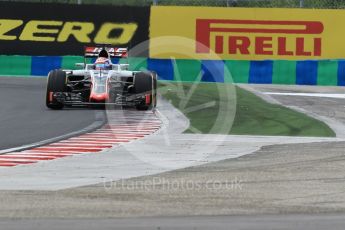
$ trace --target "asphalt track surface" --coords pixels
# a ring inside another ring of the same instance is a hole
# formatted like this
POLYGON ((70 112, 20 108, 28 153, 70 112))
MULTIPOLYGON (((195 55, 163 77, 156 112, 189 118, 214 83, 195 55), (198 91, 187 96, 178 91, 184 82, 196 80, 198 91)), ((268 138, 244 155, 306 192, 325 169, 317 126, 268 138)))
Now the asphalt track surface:
POLYGON ((59 111, 54 111, 47 108, 45 105, 46 78, 30 78, 8 77, 0 77, 0 103, 1 107, 0 112, 0 150, 17 147, 53 138, 80 130, 90 125, 95 121, 98 110, 76 109, 67 109, 59 111))
POLYGON ((60 230, 71 229, 75 230, 94 229, 110 230, 119 229, 161 230, 207 230, 211 229, 224 230, 285 230, 289 229, 298 230, 324 230, 328 229, 335 230, 343 230, 345 223, 344 216, 340 215, 268 215, 266 216, 210 216, 188 217, 163 217, 157 218, 153 217, 143 218, 105 219, 84 219, 54 220, 50 219, 42 220, 38 219, 24 220, 12 220, 0 219, 0 226, 6 229, 47 230, 45 229, 56 230, 60 230))
MULTIPOLYGON (((255 154, 234 160, 228 160, 193 168, 167 173, 165 177, 174 179, 195 180, 199 177, 215 180, 244 176, 244 189, 225 192, 221 190, 217 193, 198 190, 169 192, 149 191, 147 193, 123 191, 115 188, 106 192, 98 185, 50 193, 11 191, 0 196, 1 216, 0 223, 1 229, 159 229, 312 229, 320 230, 327 229, 344 229, 345 223, 343 214, 345 209, 343 183, 344 179, 344 142, 336 143, 285 145, 267 147, 255 154), (133 218, 114 218, 116 214, 112 209, 123 211, 129 209, 133 218), (78 207, 94 202, 92 209, 96 212, 91 216, 87 216, 93 213, 78 207), (62 212, 68 215, 68 219, 58 218, 56 212, 60 204, 62 212), (148 215, 160 214, 155 217, 141 217, 141 211, 148 215), (41 201, 47 201, 47 208, 39 205, 41 201), (279 213, 287 215, 263 215, 263 213, 279 213), (68 199, 62 199, 60 193, 66 193, 68 199), (27 214, 32 214, 35 218, 26 218, 27 214), (37 196, 35 200, 30 194, 37 196), (40 208, 35 211, 35 205, 40 208), (49 214, 50 218, 42 214, 49 214), (77 198, 82 197, 83 201, 77 198)), ((0 114, 1 135, 0 146, 7 143, 7 148, 39 141, 72 132, 89 125, 94 121, 97 111, 79 110, 49 111, 44 104, 45 79, 35 79, 5 78, 0 80, 2 107, 0 114), (56 130, 48 130, 48 126, 56 130), (39 115, 40 119, 33 119, 39 115)), ((281 97, 287 102, 318 113, 338 108, 339 113, 323 114, 341 121, 345 121, 343 101, 324 101, 317 99, 292 99, 281 97)))

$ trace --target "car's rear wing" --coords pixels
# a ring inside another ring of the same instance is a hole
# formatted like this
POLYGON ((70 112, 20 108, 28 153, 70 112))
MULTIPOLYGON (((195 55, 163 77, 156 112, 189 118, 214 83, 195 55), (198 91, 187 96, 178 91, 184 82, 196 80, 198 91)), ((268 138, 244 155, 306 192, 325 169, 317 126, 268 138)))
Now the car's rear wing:
POLYGON ((90 58, 94 57, 98 57, 99 54, 101 50, 105 49, 108 53, 111 59, 112 58, 127 58, 128 56, 128 49, 126 48, 108 47, 96 46, 92 46, 94 47, 85 47, 85 51, 84 54, 85 58, 90 57, 90 58))

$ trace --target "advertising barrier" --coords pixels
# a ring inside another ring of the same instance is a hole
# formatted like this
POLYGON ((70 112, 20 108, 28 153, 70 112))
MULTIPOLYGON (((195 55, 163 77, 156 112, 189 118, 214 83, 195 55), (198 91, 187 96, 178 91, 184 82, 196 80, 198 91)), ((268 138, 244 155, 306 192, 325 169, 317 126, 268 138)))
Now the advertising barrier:
POLYGON ((251 8, 187 7, 171 7, 163 6, 143 7, 120 7, 85 5, 15 3, 0 2, 0 75, 15 76, 46 76, 49 71, 56 68, 73 69, 74 63, 83 61, 82 53, 84 45, 99 43, 110 43, 114 45, 131 48, 149 39, 142 49, 147 51, 139 57, 129 57, 129 63, 134 65, 133 70, 142 68, 157 71, 160 80, 185 81, 222 82, 280 84, 322 85, 345 85, 345 45, 342 40, 345 29, 342 24, 345 19, 345 10, 271 9, 251 8), (188 55, 177 52, 175 40, 160 46, 154 43, 155 39, 167 36, 181 37, 192 41, 192 45, 188 44, 188 55), (217 76, 211 76, 208 71, 217 72, 217 76), (215 53, 219 57, 216 61, 211 53, 215 53))
POLYGON ((101 44, 111 44, 123 47, 132 47, 148 39, 150 7, 123 7, 91 5, 57 4, 44 4, 24 3, 6 2, 0 1, 0 54, 5 55, 82 55, 84 45, 101 44))
MULTIPOLYGON (((345 46, 344 41, 345 29, 343 25, 345 18, 344 10, 286 9, 242 8, 230 7, 226 8, 212 7, 175 7, 153 6, 151 10, 150 25, 150 39, 165 36, 180 36, 195 40, 195 49, 190 58, 200 59, 201 54, 209 53, 212 49, 224 60, 305 60, 338 59, 345 58, 345 46)), ((174 51, 174 46, 170 47, 171 53, 167 52, 162 56, 153 45, 150 49, 150 57, 157 58, 168 58, 174 51)), ((175 55, 177 59, 184 57, 175 55)))
MULTIPOLYGON (((180 81, 189 82, 199 81, 208 82, 226 82, 263 84, 290 84, 313 85, 345 86, 345 60, 293 61, 286 60, 272 61, 249 61, 243 60, 235 61, 231 60, 225 61, 201 60, 177 59, 179 60, 146 58, 138 57, 131 57, 128 61, 132 70, 138 70, 147 69, 157 71, 160 80, 180 81), (209 75, 205 69, 207 69, 220 74, 216 76, 209 75), (198 78, 200 73, 203 73, 200 80, 198 78), (227 74, 226 67, 229 71, 231 76, 227 74)), ((49 71, 53 69, 75 69, 74 63, 83 61, 83 56, 12 56, 0 55, 0 75, 9 76, 46 76, 49 71)))
MULTIPOLYGON (((286 84, 317 85, 344 85, 345 79, 344 59, 345 55, 345 44, 343 40, 345 29, 342 24, 345 20, 345 10, 287 9, 244 8, 230 7, 226 8, 214 7, 187 7, 153 6, 151 10, 150 25, 150 41, 164 36, 176 36, 188 38, 193 42, 193 48, 188 55, 176 53, 174 43, 164 48, 164 52, 151 41, 150 46, 150 58, 160 60, 156 63, 168 63, 171 57, 178 59, 180 63, 186 62, 186 59, 199 60, 200 65, 199 72, 203 73, 201 80, 205 81, 245 83, 286 84), (217 69, 219 76, 211 78, 201 70, 205 67, 217 69), (208 59, 204 57, 213 52, 220 57, 221 61, 213 59, 211 54, 208 59), (226 72, 230 72, 231 76, 227 76, 226 72)), ((191 75, 179 74, 182 81, 192 79, 191 75)), ((163 73, 160 75, 171 80, 172 73, 163 73)), ((159 70, 170 69, 166 67, 159 70)))

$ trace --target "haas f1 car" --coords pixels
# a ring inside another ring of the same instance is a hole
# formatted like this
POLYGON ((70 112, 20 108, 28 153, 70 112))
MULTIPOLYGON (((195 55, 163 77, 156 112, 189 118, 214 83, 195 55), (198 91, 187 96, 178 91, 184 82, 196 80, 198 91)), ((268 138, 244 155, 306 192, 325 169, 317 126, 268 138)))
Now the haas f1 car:
POLYGON ((61 109, 65 106, 81 106, 104 105, 114 105, 114 107, 135 107, 139 110, 146 110, 154 108, 156 104, 157 76, 155 72, 145 71, 129 71, 129 64, 112 64, 112 58, 128 58, 128 50, 125 48, 117 48, 102 46, 104 47, 85 47, 84 63, 76 63, 76 66, 83 67, 83 69, 73 70, 52 70, 48 75, 46 98, 46 104, 48 108, 55 109, 61 109), (88 57, 96 61, 91 64, 87 64, 88 57))

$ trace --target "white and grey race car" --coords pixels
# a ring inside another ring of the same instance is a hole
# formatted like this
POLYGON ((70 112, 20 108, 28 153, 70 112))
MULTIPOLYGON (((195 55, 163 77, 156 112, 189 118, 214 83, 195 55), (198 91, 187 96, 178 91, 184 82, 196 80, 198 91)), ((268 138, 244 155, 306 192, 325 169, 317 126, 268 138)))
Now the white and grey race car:
POLYGON ((106 46, 98 46, 96 47, 85 47, 84 63, 76 63, 77 66, 83 69, 71 70, 63 70, 59 69, 50 71, 48 75, 46 98, 46 104, 48 108, 55 109, 61 109, 65 106, 81 106, 104 105, 109 104, 117 107, 132 106, 140 110, 147 110, 155 107, 157 100, 157 73, 150 71, 128 71, 129 64, 113 64, 111 58, 128 58, 128 50, 125 48, 117 48, 106 46), (86 64, 89 57, 97 60, 91 64, 86 64))

